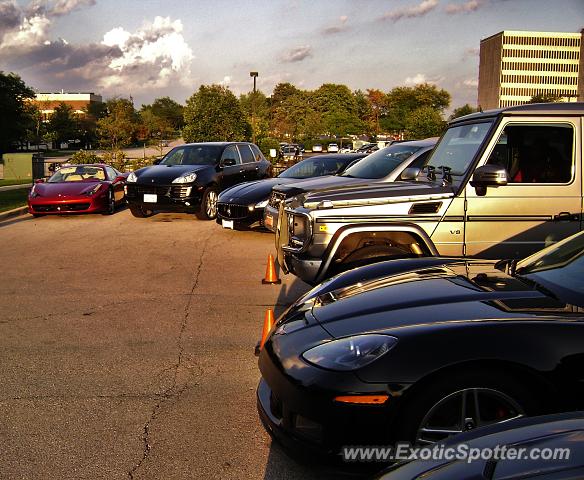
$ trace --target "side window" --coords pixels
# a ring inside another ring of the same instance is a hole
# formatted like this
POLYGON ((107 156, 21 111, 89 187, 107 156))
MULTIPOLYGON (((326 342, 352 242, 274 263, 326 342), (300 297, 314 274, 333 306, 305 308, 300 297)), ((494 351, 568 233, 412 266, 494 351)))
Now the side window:
POLYGON ((567 183, 571 181, 573 174, 573 140, 574 136, 573 127, 568 124, 546 124, 530 125, 510 124, 505 127, 490 155, 487 163, 505 167, 509 175, 510 182, 519 184, 530 183, 544 184, 567 183))
POLYGON ((254 155, 255 161, 262 161, 264 158, 263 154, 261 152, 258 147, 254 144, 251 144, 250 147, 251 148, 254 155))
POLYGON ((422 169, 426 162, 432 150, 428 150, 428 151, 421 154, 409 164, 408 168, 417 168, 422 169))
POLYGON ((238 145, 238 149, 239 149, 241 155, 242 163, 251 163, 255 161, 254 155, 253 154, 249 146, 247 145, 238 145))
POLYGON ((162 162, 166 165, 178 165, 183 164, 183 159, 185 152, 185 147, 176 148, 169 152, 162 162))
POLYGON ((109 167, 106 167, 107 175, 108 173, 109 180, 113 181, 118 176, 116 172, 113 168, 109 167))
POLYGON ((235 145, 230 145, 224 150, 221 158, 221 162, 222 162, 226 159, 234 159, 237 165, 238 164, 242 163, 241 159, 237 149, 235 145))

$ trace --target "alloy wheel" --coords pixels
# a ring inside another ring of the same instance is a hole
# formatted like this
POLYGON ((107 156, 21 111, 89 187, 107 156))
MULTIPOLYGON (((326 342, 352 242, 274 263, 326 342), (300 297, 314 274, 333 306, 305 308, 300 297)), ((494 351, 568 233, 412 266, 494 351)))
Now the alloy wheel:
POLYGON ((459 433, 487 425, 504 422, 517 418, 523 417, 525 413, 522 407, 514 400, 506 394, 497 390, 486 388, 468 388, 453 393, 441 399, 428 411, 421 423, 416 435, 416 445, 429 445, 459 433))
POLYGON ((216 217, 217 213, 217 207, 218 195, 214 190, 210 190, 207 195, 206 208, 206 214, 208 218, 212 219, 216 217))

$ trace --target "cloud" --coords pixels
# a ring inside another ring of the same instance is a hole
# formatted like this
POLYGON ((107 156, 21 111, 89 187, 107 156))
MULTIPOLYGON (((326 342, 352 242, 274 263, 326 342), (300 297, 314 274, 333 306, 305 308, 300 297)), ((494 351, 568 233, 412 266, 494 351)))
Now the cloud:
POLYGON ((467 79, 462 82, 464 87, 471 88, 477 88, 478 86, 478 80, 473 78, 474 79, 467 79))
POLYGON ((425 76, 427 75, 418 72, 415 76, 411 77, 407 77, 404 81, 405 84, 409 86, 413 86, 422 84, 426 83, 431 84, 437 84, 444 81, 444 77, 440 76, 430 77, 425 76))
POLYGON ((347 22, 348 18, 347 16, 341 16, 336 24, 330 26, 325 28, 322 32, 327 35, 340 33, 347 30, 348 28, 347 22))
POLYGON ((292 49, 287 52, 281 56, 281 62, 286 63, 291 63, 300 62, 311 56, 312 56, 312 48, 309 44, 304 46, 299 46, 292 49))
POLYGON ((390 20, 395 22, 401 19, 406 18, 410 18, 421 17, 427 14, 436 8, 438 4, 438 0, 423 0, 420 4, 412 7, 408 7, 394 10, 387 13, 382 16, 380 20, 390 20))
POLYGON ((49 16, 62 16, 67 15, 73 11, 79 8, 87 6, 92 6, 96 4, 96 0, 58 0, 48 12, 49 16))
POLYGON ((219 83, 219 85, 226 87, 229 87, 232 81, 232 79, 230 76, 226 75, 219 83))
POLYGON ((477 10, 485 4, 484 0, 467 0, 461 4, 449 3, 445 8, 446 13, 451 14, 469 13, 477 10))

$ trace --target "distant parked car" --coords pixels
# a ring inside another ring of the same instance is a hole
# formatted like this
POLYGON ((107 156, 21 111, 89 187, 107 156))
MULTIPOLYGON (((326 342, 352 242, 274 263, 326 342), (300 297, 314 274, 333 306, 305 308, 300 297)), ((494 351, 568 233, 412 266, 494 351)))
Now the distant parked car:
POLYGON ((217 215, 217 200, 219 192, 238 183, 265 178, 270 175, 271 164, 264 157, 256 145, 243 142, 211 142, 187 144, 175 147, 156 165, 139 169, 128 176, 126 188, 126 197, 132 214, 137 217, 145 217, 151 215, 156 211, 177 211, 192 212, 202 219, 214 219, 217 215))
POLYGON ((327 152, 332 153, 336 153, 339 151, 339 147, 337 143, 329 143, 327 147, 327 152))
POLYGON ((356 154, 352 155, 320 155, 301 161, 282 172, 278 177, 243 183, 232 187, 221 193, 219 197, 217 223, 227 228, 236 228, 258 226, 263 226, 263 213, 272 189, 274 186, 320 176, 341 174, 346 168, 365 156, 364 154, 356 154))
POLYGON ((36 217, 51 214, 104 212, 102 213, 113 214, 117 206, 124 202, 124 186, 127 175, 106 164, 82 164, 64 166, 56 171, 47 181, 40 180, 35 183, 28 196, 28 208, 30 213, 36 217))
POLYGON ((318 153, 323 152, 323 146, 320 144, 314 144, 312 148, 312 152, 314 152, 318 153))

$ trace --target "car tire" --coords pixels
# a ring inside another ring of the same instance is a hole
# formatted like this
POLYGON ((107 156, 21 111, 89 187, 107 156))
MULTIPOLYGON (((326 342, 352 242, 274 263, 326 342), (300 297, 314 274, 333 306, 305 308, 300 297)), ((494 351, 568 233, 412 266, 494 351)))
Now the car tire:
POLYGON ((108 191, 107 200, 106 210, 104 212, 105 215, 113 215, 115 212, 116 207, 115 200, 115 196, 113 188, 110 187, 108 191))
POLYGON ((517 378, 501 371, 474 369, 440 377, 417 389, 404 399, 404 404, 390 430, 394 441, 406 441, 422 446, 437 442, 455 434, 455 430, 470 430, 487 424, 503 422, 519 416, 527 416, 539 414, 544 410, 535 392, 517 378), (460 419, 457 424, 449 424, 447 420, 449 411, 460 419), (466 403, 465 413, 461 410, 466 403), (475 415, 477 410, 483 415, 475 415), (494 418, 488 414, 495 414, 494 418), (466 396, 466 402, 462 399, 466 396))
POLYGON ((218 195, 216 187, 207 187, 204 191, 202 197, 200 208, 196 213, 197 217, 202 220, 214 220, 217 216, 217 207, 218 195))
POLYGON ((130 206, 129 208, 131 213, 134 217, 141 218, 145 218, 149 217, 153 215, 153 211, 151 210, 145 210, 143 207, 139 206, 130 206))

